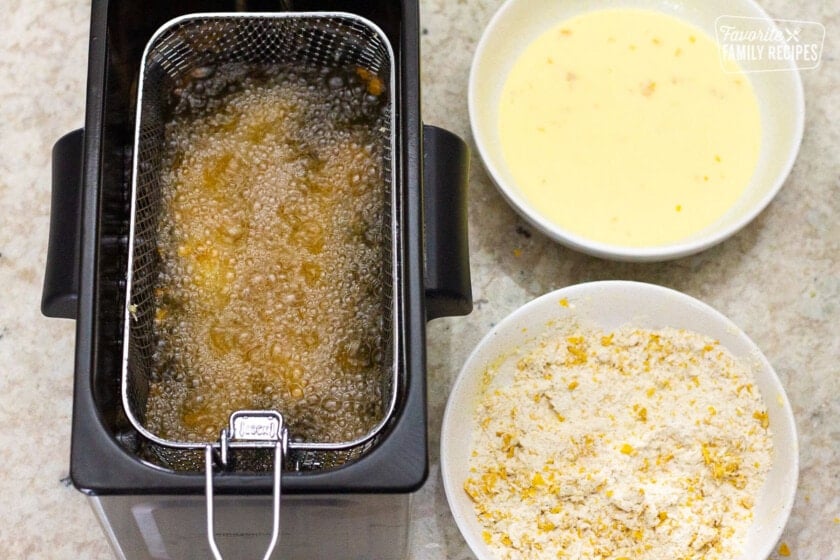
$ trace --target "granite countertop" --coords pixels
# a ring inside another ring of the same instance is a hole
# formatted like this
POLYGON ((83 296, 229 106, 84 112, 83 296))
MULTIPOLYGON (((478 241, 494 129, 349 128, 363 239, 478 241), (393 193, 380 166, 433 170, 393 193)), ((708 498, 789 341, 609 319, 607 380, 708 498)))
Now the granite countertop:
MULTIPOLYGON (((631 279, 666 285, 702 299, 734 320, 761 347, 779 375, 795 411, 801 446, 801 477, 793 512, 782 539, 790 548, 790 558, 802 560, 840 560, 840 237, 840 74, 836 37, 840 36, 840 4, 833 2, 762 1, 774 18, 817 21, 827 28, 822 64, 817 70, 803 71, 807 120, 801 151, 788 181, 774 202, 749 226, 729 240, 696 256, 661 264, 620 264, 584 256, 555 244, 523 222, 498 193, 474 158, 469 186, 470 242, 475 309, 469 317, 434 320, 428 329, 431 466, 429 480, 412 501, 411 559, 426 560, 473 558, 448 512, 439 473, 438 451, 440 424, 448 390, 468 353, 490 327, 522 303, 556 288, 588 280, 631 279)), ((51 146, 61 135, 83 125, 89 8, 85 0, 6 0, 0 26, 0 284, 5 293, 0 311, 0 440, 4 457, 0 488, 0 554, 7 558, 112 558, 106 540, 83 496, 70 486, 68 473, 74 342, 74 322, 42 318, 39 308, 49 225, 51 146)), ((478 37, 502 0, 421 0, 423 115, 425 123, 442 126, 470 140, 466 95, 469 65, 478 37)))

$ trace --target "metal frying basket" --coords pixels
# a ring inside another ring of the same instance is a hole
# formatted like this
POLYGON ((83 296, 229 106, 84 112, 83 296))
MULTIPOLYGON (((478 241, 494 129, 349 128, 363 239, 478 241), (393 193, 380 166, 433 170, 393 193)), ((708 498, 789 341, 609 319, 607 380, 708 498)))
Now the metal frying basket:
POLYGON ((391 158, 395 150, 394 99, 395 83, 394 56, 385 34, 371 22, 351 13, 244 13, 187 15, 168 22, 153 35, 144 52, 140 71, 134 149, 124 331, 124 348, 121 383, 124 413, 143 438, 144 459, 175 471, 206 471, 208 506, 208 532, 213 553, 219 558, 213 535, 212 505, 214 465, 243 472, 274 473, 275 525, 267 559, 277 541, 281 470, 310 471, 338 467, 363 456, 374 447, 395 415, 403 376, 398 360, 400 352, 398 289, 400 268, 395 257, 399 235, 399 200, 391 158), (195 69, 227 63, 262 64, 298 64, 318 68, 362 67, 374 75, 387 77, 387 106, 375 130, 384 154, 385 195, 382 231, 384 261, 382 271, 385 286, 382 302, 385 358, 380 378, 381 410, 376 424, 364 437, 339 443, 298 441, 289 433, 280 410, 245 410, 234 412, 218 441, 192 442, 167 440, 146 427, 145 414, 152 373, 152 358, 156 343, 154 330, 155 302, 154 291, 161 265, 157 250, 157 227, 161 203, 161 182, 165 125, 172 110, 172 91, 195 69), (238 457, 234 467, 231 455, 235 449, 238 457))

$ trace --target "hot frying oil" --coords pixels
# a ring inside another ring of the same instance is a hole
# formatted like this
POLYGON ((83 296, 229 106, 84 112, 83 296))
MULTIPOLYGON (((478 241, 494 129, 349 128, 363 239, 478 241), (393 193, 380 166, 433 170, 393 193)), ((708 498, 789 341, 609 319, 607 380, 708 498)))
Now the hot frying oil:
POLYGON ((365 434, 381 419, 387 308, 384 282, 386 233, 384 147, 380 130, 385 112, 381 82, 368 71, 317 71, 277 67, 247 75, 233 88, 219 71, 208 81, 187 83, 167 129, 162 184, 163 199, 158 228, 158 251, 161 262, 156 297, 154 376, 149 395, 146 424, 152 431, 168 439, 183 441, 214 441, 234 410, 273 409, 283 413, 293 438, 321 442, 349 441, 365 434), (213 98, 199 95, 211 87, 223 92, 213 98))

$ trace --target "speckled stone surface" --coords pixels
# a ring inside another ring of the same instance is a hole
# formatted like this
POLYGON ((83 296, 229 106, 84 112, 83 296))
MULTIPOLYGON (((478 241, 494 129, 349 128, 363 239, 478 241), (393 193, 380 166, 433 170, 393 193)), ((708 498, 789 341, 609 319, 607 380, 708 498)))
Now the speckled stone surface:
MULTIPOLYGON (((795 411, 801 446, 801 479, 793 513, 782 538, 797 560, 840 560, 840 226, 840 48, 840 5, 836 1, 792 2, 765 0, 762 5, 776 18, 818 21, 828 28, 821 68, 802 72, 808 117, 801 151, 790 178, 776 200, 753 223, 730 240, 699 255, 664 264, 618 264, 587 257, 554 244, 522 221, 504 202, 474 158, 470 182, 470 242, 475 309, 469 317, 435 320, 428 327, 430 438, 432 445, 429 480, 413 499, 410 558, 417 560, 473 559, 449 513, 438 470, 439 431, 447 393, 469 351, 494 323, 531 298, 562 286, 595 279, 633 279, 663 284, 702 299, 733 319, 755 340, 776 368, 795 411)), ((51 146, 62 134, 83 125, 89 6, 84 0, 3 0, 0 27, 0 282, 0 446, 3 456, 0 483, 0 555, 5 558, 106 559, 113 556, 84 497, 68 485, 68 474, 74 335, 73 322, 42 318, 39 307, 49 223, 51 146)), ((423 112, 425 122, 447 128, 470 140, 466 92, 470 60, 479 37, 501 0, 421 0, 423 112)))

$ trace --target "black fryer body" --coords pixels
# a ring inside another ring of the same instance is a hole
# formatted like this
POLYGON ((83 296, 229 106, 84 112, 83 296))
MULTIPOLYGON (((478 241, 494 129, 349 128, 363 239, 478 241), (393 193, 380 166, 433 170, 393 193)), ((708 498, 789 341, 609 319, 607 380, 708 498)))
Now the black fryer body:
MULTIPOLYGON (((123 414, 120 392, 122 311, 125 286, 129 208, 128 200, 137 80, 143 49, 155 30, 170 19, 187 13, 237 11, 277 11, 284 2, 257 0, 238 1, 230 0, 93 0, 86 117, 81 176, 81 230, 71 462, 71 477, 78 490, 93 495, 128 494, 203 494, 205 474, 168 471, 142 462, 132 452, 139 437, 123 414)), ((424 260, 423 254, 422 133, 420 110, 418 6, 416 0, 357 0, 351 3, 333 0, 292 0, 294 11, 350 11, 374 21, 387 35, 395 53, 397 73, 397 146, 394 162, 402 192, 403 229, 400 241, 403 267, 402 336, 405 343, 405 379, 396 416, 378 446, 356 462, 330 471, 288 472, 283 474, 284 493, 398 493, 415 491, 425 480, 428 470, 426 422, 424 260)), ((225 473, 216 476, 216 492, 234 494, 269 494, 272 489, 271 476, 225 473)))

